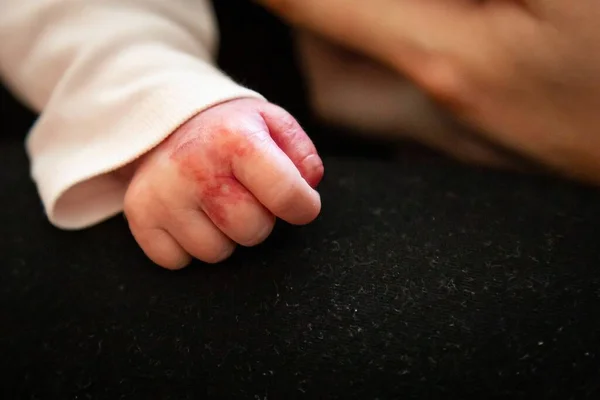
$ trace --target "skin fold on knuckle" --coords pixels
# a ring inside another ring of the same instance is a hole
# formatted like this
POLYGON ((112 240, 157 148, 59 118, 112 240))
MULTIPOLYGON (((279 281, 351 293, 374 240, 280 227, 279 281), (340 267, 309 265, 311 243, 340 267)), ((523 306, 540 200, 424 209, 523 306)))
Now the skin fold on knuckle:
POLYGON ((300 126, 296 119, 290 114, 282 108, 278 107, 277 124, 281 131, 280 134, 283 138, 287 138, 288 140, 292 140, 299 136, 300 130, 300 126))
POLYGON ((263 151, 271 145, 271 138, 267 127, 258 127, 252 126, 241 130, 240 138, 236 139, 245 142, 256 151, 263 151))

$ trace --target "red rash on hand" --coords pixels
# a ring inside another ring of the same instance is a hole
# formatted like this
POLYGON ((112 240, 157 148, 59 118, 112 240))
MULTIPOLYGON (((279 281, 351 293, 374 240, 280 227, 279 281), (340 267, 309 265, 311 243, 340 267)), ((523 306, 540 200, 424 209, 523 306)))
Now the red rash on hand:
POLYGON ((251 148, 249 143, 245 142, 242 135, 235 135, 226 130, 221 130, 211 134, 210 137, 198 136, 177 146, 170 156, 184 175, 195 182, 198 191, 197 198, 206 214, 218 225, 222 228, 226 227, 229 222, 227 211, 229 207, 237 205, 241 202, 248 201, 254 196, 237 180, 232 171, 232 162, 237 158, 244 157, 255 150, 251 148))
POLYGON ((206 214, 222 229, 226 229, 232 221, 232 212, 238 206, 257 201, 252 193, 239 182, 233 172, 233 165, 239 171, 245 168, 253 168, 252 160, 259 156, 256 152, 265 150, 260 144, 266 139, 256 135, 268 135, 274 146, 279 147, 291 160, 307 183, 315 189, 320 182, 324 173, 323 165, 313 144, 295 120, 288 122, 291 117, 281 111, 255 112, 260 107, 252 105, 249 112, 246 105, 240 106, 229 103, 222 113, 215 108, 215 114, 201 114, 184 125, 175 135, 171 136, 170 159, 196 190, 196 199, 206 214))

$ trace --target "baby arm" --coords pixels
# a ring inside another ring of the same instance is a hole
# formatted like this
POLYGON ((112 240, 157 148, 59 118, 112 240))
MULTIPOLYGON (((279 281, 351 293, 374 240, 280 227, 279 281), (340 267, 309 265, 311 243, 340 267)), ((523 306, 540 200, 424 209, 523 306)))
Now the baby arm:
MULTIPOLYGON (((240 183, 236 204, 248 205, 258 220, 272 215, 288 217, 291 222, 307 222, 318 213, 318 196, 307 183, 287 154, 317 163, 316 174, 322 174, 320 162, 309 139, 285 112, 268 103, 258 94, 235 83, 215 67, 213 63, 217 40, 214 16, 208 0, 64 0, 60 1, 4 0, 0 6, 0 74, 9 88, 40 115, 28 136, 26 146, 32 165, 32 173, 49 219, 56 226, 67 229, 79 229, 93 225, 125 210, 134 236, 148 256, 163 267, 175 268, 188 264, 190 255, 209 261, 220 261, 243 234, 235 233, 241 217, 251 218, 235 207, 224 186, 217 185, 211 176, 194 174, 200 164, 207 171, 240 183), (286 203, 285 197, 270 193, 272 199, 263 204, 265 195, 255 192, 267 189, 263 183, 282 176, 264 169, 271 167, 283 171, 292 178, 281 180, 291 187, 299 187, 304 194, 303 203, 286 203), (211 198, 222 188, 221 200, 215 204, 231 204, 218 210, 202 199, 211 198), (133 183, 123 177, 124 166, 133 169, 133 183), (177 218, 170 210, 182 211, 187 206, 187 218, 177 218), (243 154, 225 150, 236 147, 254 149, 243 154), (284 127, 272 123, 270 115, 288 122, 284 127), (290 212, 289 206, 301 216, 289 218, 290 212), (193 198, 174 196, 188 191, 193 198), (271 130, 280 128, 282 132, 279 136, 271 130), (192 217, 192 209, 202 216, 192 217), (222 247, 209 247, 207 243, 222 247)), ((257 237, 242 244, 253 244, 257 237)))

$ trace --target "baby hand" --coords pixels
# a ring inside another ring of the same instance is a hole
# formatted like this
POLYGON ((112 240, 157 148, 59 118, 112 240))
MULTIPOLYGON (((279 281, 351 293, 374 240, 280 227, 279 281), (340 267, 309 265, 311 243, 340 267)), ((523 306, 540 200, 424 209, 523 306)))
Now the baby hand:
POLYGON ((236 245, 253 246, 263 242, 271 232, 277 217, 296 225, 307 224, 314 220, 320 212, 320 196, 314 189, 323 177, 324 170, 322 162, 312 142, 293 117, 281 108, 265 101, 253 99, 238 99, 215 106, 198 114, 183 125, 159 146, 140 160, 126 194, 124 211, 133 235, 147 256, 158 265, 170 269, 177 269, 188 265, 193 257, 208 263, 220 262, 231 255, 236 245))

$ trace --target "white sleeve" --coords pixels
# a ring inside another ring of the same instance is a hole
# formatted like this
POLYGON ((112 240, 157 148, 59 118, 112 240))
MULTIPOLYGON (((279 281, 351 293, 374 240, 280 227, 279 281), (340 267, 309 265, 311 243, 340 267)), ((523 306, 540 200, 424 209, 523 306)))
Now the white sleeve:
POLYGON ((26 104, 40 114, 27 138, 26 147, 31 163, 31 172, 49 219, 55 226, 66 229, 81 229, 100 222, 121 212, 127 183, 117 178, 113 172, 129 163, 158 144, 190 117, 215 104, 239 97, 262 97, 257 93, 238 85, 214 66, 218 34, 214 13, 208 0, 0 0, 0 75, 8 88, 26 104))

